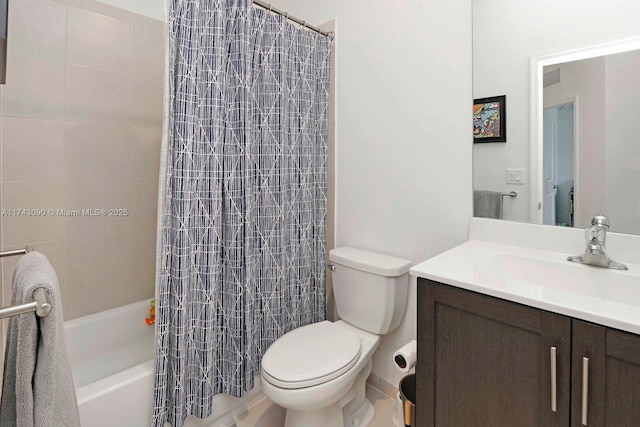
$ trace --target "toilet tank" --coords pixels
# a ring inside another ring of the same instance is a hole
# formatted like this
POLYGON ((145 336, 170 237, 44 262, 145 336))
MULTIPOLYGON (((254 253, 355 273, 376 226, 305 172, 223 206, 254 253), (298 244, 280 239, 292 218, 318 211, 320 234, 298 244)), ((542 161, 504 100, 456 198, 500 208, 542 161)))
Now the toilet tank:
POLYGON ((332 271, 333 290, 337 312, 341 319, 361 329, 380 335, 386 334, 398 327, 403 317, 406 306, 409 282, 408 272, 411 262, 407 260, 349 247, 342 247, 331 250, 329 254, 330 261, 333 266, 332 271))

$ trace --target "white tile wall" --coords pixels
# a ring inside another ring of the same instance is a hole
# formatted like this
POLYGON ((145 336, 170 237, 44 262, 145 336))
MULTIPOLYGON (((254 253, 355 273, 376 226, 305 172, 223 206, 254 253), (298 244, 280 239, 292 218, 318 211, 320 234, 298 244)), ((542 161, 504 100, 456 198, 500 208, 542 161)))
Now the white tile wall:
POLYGON ((132 106, 131 117, 133 126, 146 127, 161 127, 162 123, 163 101, 162 96, 162 90, 163 84, 161 80, 137 76, 132 76, 132 106))
MULTIPOLYGON (((65 74, 65 66, 63 62, 40 58, 11 54, 7 57, 7 82, 2 89, 2 115, 10 117, 23 117, 64 120, 65 74)), ((11 32, 8 37, 12 37, 11 32)))
MULTIPOLYGON (((73 210, 78 209, 127 209, 129 216, 4 216, 0 218, 1 246, 6 249, 31 245, 49 257, 59 277, 66 319, 153 297, 154 291, 157 190, 162 114, 162 99, 164 60, 164 23, 91 0, 20 0, 10 4, 9 49, 7 83, 0 92, 0 153, 1 159, 0 208, 7 210, 33 208, 73 210)), ((11 273, 16 259, 2 260, 2 305, 9 305, 11 273)))
POLYGON ((82 122, 66 121, 65 126, 65 135, 64 154, 66 166, 65 177, 69 179, 112 178, 129 178, 131 165, 130 157, 131 141, 130 143, 131 127, 127 121, 115 122, 82 122))
POLYGON ((160 154, 160 149, 162 133, 161 129, 157 128, 131 127, 131 178, 156 178, 159 176, 160 154))
POLYGON ((158 79, 163 79, 164 50, 157 48, 158 40, 164 40, 163 29, 150 19, 143 22, 139 25, 134 25, 133 30, 132 59, 132 73, 138 75, 158 79))
POLYGON ((65 60, 66 18, 66 7, 58 2, 38 0, 21 0, 10 2, 9 11, 9 25, 8 50, 13 53, 61 61, 65 60))
POLYGON ((130 119, 131 103, 131 80, 129 75, 110 71, 82 66, 67 64, 66 75, 66 114, 65 119, 79 121, 100 121, 128 123, 130 119))
POLYGON ((129 73, 131 64, 132 24, 111 17, 74 7, 69 7, 67 22, 67 63, 76 64, 108 70, 129 73))
POLYGON ((2 164, 1 173, 3 181, 58 180, 65 178, 65 127, 63 121, 31 118, 4 117, 2 121, 1 136, 1 148, 2 164))

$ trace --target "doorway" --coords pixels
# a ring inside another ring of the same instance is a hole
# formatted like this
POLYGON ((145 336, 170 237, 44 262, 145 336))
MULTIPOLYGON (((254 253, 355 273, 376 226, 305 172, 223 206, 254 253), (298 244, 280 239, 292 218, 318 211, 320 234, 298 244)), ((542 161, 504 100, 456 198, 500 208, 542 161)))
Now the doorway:
POLYGON ((544 157, 543 161, 544 179, 544 224, 574 227, 574 198, 575 168, 574 162, 575 154, 575 102, 571 101, 562 104, 548 107, 543 110, 544 146, 544 157))

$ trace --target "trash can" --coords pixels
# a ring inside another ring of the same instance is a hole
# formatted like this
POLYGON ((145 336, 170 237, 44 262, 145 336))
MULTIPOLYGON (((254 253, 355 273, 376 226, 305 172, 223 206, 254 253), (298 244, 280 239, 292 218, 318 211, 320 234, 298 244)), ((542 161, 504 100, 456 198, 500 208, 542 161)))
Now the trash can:
POLYGON ((399 386, 399 392, 402 403, 402 411, 404 426, 407 427, 416 427, 415 414, 416 390, 416 381, 415 374, 409 374, 401 379, 399 386))

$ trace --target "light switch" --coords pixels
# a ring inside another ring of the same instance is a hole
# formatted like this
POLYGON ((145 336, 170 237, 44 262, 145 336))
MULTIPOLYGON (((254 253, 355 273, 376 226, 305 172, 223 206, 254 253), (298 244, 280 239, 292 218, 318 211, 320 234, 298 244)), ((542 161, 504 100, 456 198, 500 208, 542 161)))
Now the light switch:
POLYGON ((513 184, 524 185, 524 169, 507 169, 507 181, 506 179, 507 184, 513 184))
POLYGON ((515 173, 515 180, 517 184, 524 184, 524 171, 520 169, 517 169, 515 173))

